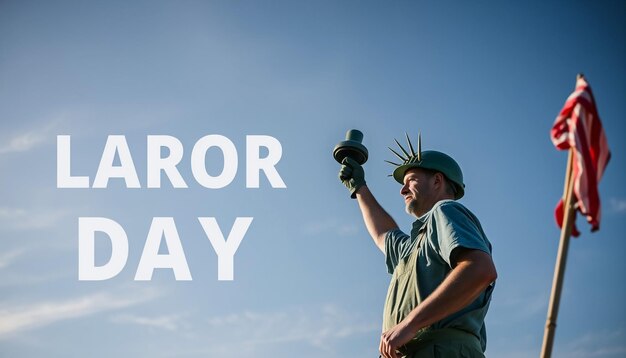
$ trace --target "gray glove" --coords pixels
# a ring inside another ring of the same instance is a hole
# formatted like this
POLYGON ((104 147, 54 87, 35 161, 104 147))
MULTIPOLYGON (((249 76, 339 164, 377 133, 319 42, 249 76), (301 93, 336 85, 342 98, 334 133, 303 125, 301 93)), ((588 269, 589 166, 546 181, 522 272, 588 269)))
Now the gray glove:
POLYGON ((361 165, 354 160, 347 157, 343 159, 341 168, 339 173, 339 177, 342 182, 347 188, 350 192, 352 199, 356 198, 356 193, 358 189, 366 184, 364 176, 364 171, 361 165))

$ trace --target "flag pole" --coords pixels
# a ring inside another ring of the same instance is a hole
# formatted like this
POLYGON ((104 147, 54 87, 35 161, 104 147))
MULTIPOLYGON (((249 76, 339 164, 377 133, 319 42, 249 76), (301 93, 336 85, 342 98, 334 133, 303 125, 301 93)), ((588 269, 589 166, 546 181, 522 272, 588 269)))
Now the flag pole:
POLYGON ((562 287, 572 227, 575 212, 573 206, 573 177, 572 173, 573 161, 573 147, 569 150, 565 181, 564 192, 563 196, 564 216, 558 251, 548 312, 541 353, 541 358, 550 358, 552 351, 562 287))

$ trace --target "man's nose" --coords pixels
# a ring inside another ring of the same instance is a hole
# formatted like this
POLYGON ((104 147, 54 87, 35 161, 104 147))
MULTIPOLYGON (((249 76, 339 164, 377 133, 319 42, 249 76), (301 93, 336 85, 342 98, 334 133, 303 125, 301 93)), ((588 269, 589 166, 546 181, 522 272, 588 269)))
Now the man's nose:
POLYGON ((401 189, 400 194, 403 196, 408 193, 409 193, 408 186, 405 184, 404 184, 401 189))

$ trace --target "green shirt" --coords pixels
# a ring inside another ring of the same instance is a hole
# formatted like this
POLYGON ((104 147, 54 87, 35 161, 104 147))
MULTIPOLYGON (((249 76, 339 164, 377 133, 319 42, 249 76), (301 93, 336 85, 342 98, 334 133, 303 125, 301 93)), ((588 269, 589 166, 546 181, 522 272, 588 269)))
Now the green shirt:
MULTIPOLYGON (((400 261, 409 257, 413 250, 418 249, 416 266, 417 280, 417 305, 432 293, 443 281, 452 269, 451 262, 451 255, 454 249, 461 248, 480 250, 491 255, 491 246, 476 216, 461 204, 451 200, 444 200, 435 204, 431 210, 416 220, 413 225, 410 236, 398 229, 388 231, 385 239, 386 265, 391 275, 400 261), (417 238, 423 231, 425 236, 418 247, 416 247, 417 238)), ((484 319, 488 309, 494 284, 492 284, 464 309, 433 324, 431 329, 450 328, 459 329, 473 334, 480 339, 481 345, 484 351, 486 344, 486 335, 484 319)))

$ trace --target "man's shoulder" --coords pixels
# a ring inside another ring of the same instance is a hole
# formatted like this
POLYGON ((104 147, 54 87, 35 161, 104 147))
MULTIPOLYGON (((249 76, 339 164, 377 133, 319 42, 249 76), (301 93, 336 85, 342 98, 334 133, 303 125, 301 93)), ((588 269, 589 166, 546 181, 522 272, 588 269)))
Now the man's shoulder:
POLYGON ((431 214, 436 215, 452 216, 460 214, 470 215, 473 216, 470 210, 465 206, 457 201, 450 199, 446 199, 440 201, 435 204, 431 210, 431 214))
POLYGON ((461 203, 451 200, 444 200, 439 202, 433 207, 430 219, 430 228, 434 234, 436 231, 437 240, 444 241, 448 241, 453 245, 449 247, 450 251, 457 246, 481 250, 487 253, 491 253, 491 245, 488 240, 477 217, 461 203))
POLYGON ((449 199, 443 200, 436 203, 431 210, 428 220, 432 226, 434 220, 434 222, 442 223, 449 222, 473 222, 479 225, 479 220, 466 206, 456 201, 449 199))

